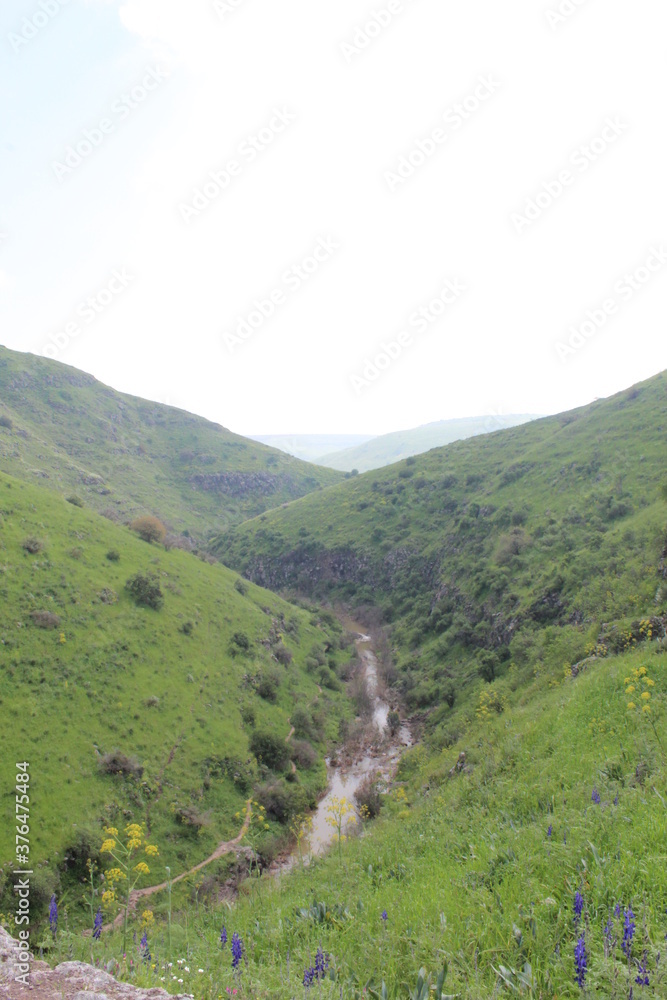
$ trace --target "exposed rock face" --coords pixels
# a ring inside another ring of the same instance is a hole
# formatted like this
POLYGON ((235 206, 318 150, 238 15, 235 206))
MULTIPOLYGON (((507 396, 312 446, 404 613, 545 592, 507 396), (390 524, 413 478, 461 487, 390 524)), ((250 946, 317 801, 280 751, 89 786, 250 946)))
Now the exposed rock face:
MULTIPOLYGON (((18 968, 18 943, 0 926, 0 999, 5 1000, 166 1000, 171 996, 163 989, 141 989, 126 983, 120 983, 107 973, 80 962, 64 962, 53 969, 45 962, 31 960, 27 987, 15 979, 21 972, 18 968)), ((187 995, 179 994, 180 1000, 186 1000, 187 995)))
POLYGON ((196 474, 190 477, 190 482, 194 489, 212 493, 220 493, 237 498, 258 495, 264 496, 274 494, 284 486, 289 484, 284 477, 261 472, 252 473, 234 472, 226 473, 196 474))

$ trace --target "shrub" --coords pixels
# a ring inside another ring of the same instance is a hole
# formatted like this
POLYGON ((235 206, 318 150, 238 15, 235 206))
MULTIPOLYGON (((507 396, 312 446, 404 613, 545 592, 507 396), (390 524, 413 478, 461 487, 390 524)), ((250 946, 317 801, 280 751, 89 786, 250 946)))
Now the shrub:
POLYGON ((234 586, 237 592, 243 596, 247 595, 248 589, 247 584, 239 577, 235 582, 234 586))
POLYGON ((1 414, 0 419, 0 426, 9 430, 13 429, 13 422, 10 417, 1 414))
POLYGON ((308 806, 307 795, 304 789, 298 785, 289 786, 285 780, 275 780, 256 787, 255 796, 258 802, 265 807, 267 815, 284 824, 288 822, 291 817, 305 813, 308 806))
POLYGON ((32 536, 28 536, 22 543, 22 548, 27 552, 31 554, 36 554, 43 550, 44 546, 42 541, 32 536))
POLYGON ((166 529, 164 525, 158 518, 151 516, 146 516, 134 520, 130 526, 132 531, 136 533, 145 541, 149 543, 156 542, 162 542, 166 535, 166 529))
POLYGON ((256 717, 254 707, 251 705, 247 704, 240 707, 240 711, 242 722, 246 725, 251 727, 255 725, 256 717))
POLYGON ((284 666, 289 666, 292 661, 293 656, 291 651, 280 641, 274 648, 273 651, 274 655, 278 662, 284 666))
POLYGON ((208 824, 208 818, 203 814, 194 806, 182 806, 175 809, 174 813, 177 820, 180 824, 190 829, 190 831, 197 832, 208 824))
POLYGON ((400 726, 400 718, 399 713, 393 710, 388 713, 387 723, 389 731, 392 736, 395 736, 399 730, 400 726))
POLYGON ((263 699, 271 703, 277 702, 278 689, 280 684, 280 676, 276 673, 272 672, 260 674, 256 683, 256 690, 258 695, 263 699))
POLYGON ((82 499, 74 494, 66 498, 66 500, 69 503, 80 508, 84 508, 84 503, 82 499))
POLYGON ((297 767, 307 770, 311 769, 315 764, 317 760, 317 755, 315 749, 309 741, 305 740, 294 740, 291 744, 291 758, 297 767))
POLYGON ((383 804, 380 788, 380 775, 368 775, 362 782, 354 793, 354 797, 360 810, 365 818, 374 818, 378 816, 381 810, 383 804))
POLYGON ((155 708, 159 707, 160 699, 155 695, 150 697, 146 700, 145 704, 147 708, 155 708))
POLYGON ((180 627, 179 631, 185 635, 188 636, 192 635, 194 628, 194 623, 190 621, 185 621, 180 627))
POLYGON ((45 629, 55 629, 60 626, 61 620, 58 615, 48 611, 32 611, 30 616, 33 622, 37 627, 45 629))
POLYGON ((118 551, 113 549, 106 552, 106 559, 112 562, 120 562, 120 555, 118 551))
POLYGON ((138 605, 146 606, 155 610, 159 610, 163 606, 164 600, 163 595, 156 577, 137 574, 126 582, 126 588, 130 593, 138 605))
POLYGON ((289 753, 288 748, 283 738, 268 732, 254 731, 250 739, 250 750, 259 762, 263 763, 273 771, 283 771, 288 761, 289 753))
POLYGON ((101 771, 106 774, 128 776, 138 778, 142 777, 144 769, 135 757, 129 757, 118 751, 113 751, 102 756, 99 761, 99 766, 101 771))
POLYGON ((231 636, 230 645, 232 656, 236 651, 248 652, 251 644, 249 637, 243 632, 236 632, 231 636))
POLYGON ((308 710, 298 705, 293 711, 291 715, 291 723, 294 728, 295 734, 297 738, 306 739, 310 739, 314 738, 313 720, 308 710))

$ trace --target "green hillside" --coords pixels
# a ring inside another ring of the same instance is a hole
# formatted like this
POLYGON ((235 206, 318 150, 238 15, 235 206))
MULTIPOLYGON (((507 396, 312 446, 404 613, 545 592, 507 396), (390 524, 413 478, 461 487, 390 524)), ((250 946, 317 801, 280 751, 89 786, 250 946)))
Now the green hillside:
POLYGON ((351 480, 250 521, 217 542, 221 559, 262 585, 344 600, 352 605, 379 609, 397 650, 398 672, 392 675, 410 709, 432 709, 430 724, 440 726, 443 741, 451 737, 446 725, 453 701, 470 681, 480 675, 492 680, 514 667, 524 674, 543 664, 575 663, 595 650, 613 652, 639 641, 651 617, 663 623, 667 605, 667 512, 661 492, 666 482, 667 372, 617 396, 565 414, 452 445, 351 480))
POLYGON ((408 430, 382 435, 361 444, 326 454, 321 452, 312 459, 327 467, 346 472, 356 471, 364 472, 373 470, 457 441, 526 423, 538 417, 525 415, 492 415, 473 418, 462 418, 439 421, 408 430))
MULTIPOLYGON (((144 823, 161 852, 159 870, 151 878, 161 882, 167 863, 175 875, 207 857, 220 841, 239 832, 237 814, 250 794, 266 802, 270 830, 263 835, 262 848, 268 857, 284 842, 287 817, 314 804, 327 779, 323 755, 338 736, 338 722, 348 711, 335 670, 350 659, 340 627, 330 616, 301 610, 254 586, 242 583, 234 573, 179 550, 148 544, 128 531, 47 491, 0 474, 0 745, 6 808, 13 810, 14 761, 30 762, 30 859, 37 871, 34 887, 35 917, 52 890, 78 904, 85 858, 98 859, 103 824, 144 823), (296 705, 309 739, 285 745, 296 705), (252 740, 269 734, 268 750, 258 750, 252 740), (132 592, 126 585, 138 575, 144 579, 132 592)), ((12 823, 0 823, 0 865, 8 879, 15 841, 12 823)))
POLYGON ((21 479, 56 490, 62 495, 79 495, 88 507, 123 521, 148 513, 158 515, 174 533, 190 532, 199 538, 342 479, 333 471, 315 467, 233 433, 216 424, 182 410, 119 393, 82 372, 58 362, 0 347, 0 470, 21 479))

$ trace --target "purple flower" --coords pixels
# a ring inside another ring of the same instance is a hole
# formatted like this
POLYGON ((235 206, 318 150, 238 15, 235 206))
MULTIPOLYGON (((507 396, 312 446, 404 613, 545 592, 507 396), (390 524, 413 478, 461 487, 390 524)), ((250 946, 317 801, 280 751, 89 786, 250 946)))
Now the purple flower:
POLYGON ((388 919, 388 915, 386 910, 382 910, 381 918, 385 924, 387 924, 386 923, 388 919))
POLYGON ((584 902, 581 893, 577 890, 575 894, 574 903, 574 922, 576 928, 579 923, 583 909, 583 904, 584 902))
POLYGON ((587 954, 585 944, 585 937, 582 933, 576 944, 574 953, 576 980, 580 988, 583 989, 585 984, 585 979, 587 968, 587 954))
POLYGON ((221 931, 220 938, 220 942, 222 947, 224 948, 228 938, 227 939, 227 934, 225 926, 223 926, 221 931))
POLYGON ((55 938, 57 932, 58 916, 58 910, 55 893, 51 898, 49 912, 49 922, 52 933, 55 938))
POLYGON ((643 962, 639 963, 638 970, 638 974, 635 981, 638 985, 645 986, 650 986, 649 976, 647 968, 647 956, 645 951, 643 958, 643 962))
POLYGON ((613 804, 616 806, 618 806, 619 798, 618 794, 616 794, 615 799, 614 797, 613 804))
POLYGON ((547 836, 550 840, 551 839, 553 830, 551 823, 548 827, 547 832, 547 836))
POLYGON ((634 914, 630 905, 624 912, 624 933, 623 937, 622 948, 629 961, 632 948, 632 941, 635 931, 634 914))
POLYGON ((147 939, 147 933, 145 930, 140 941, 140 945, 142 950, 144 961, 148 962, 151 959, 151 955, 147 939))
POLYGON ((323 979, 326 971, 329 966, 329 955, 324 953, 321 946, 319 946, 316 955, 314 970, 315 976, 319 979, 323 979))
POLYGON ((620 918, 621 912, 621 903, 617 902, 614 909, 614 915, 616 919, 620 918))
POLYGON ((311 967, 305 969, 304 972, 303 983, 304 987, 309 988, 312 984, 315 977, 315 969, 311 967))
POLYGON ((103 919, 101 908, 99 908, 94 918, 93 939, 98 940, 101 938, 103 919))
POLYGON ((599 805, 601 801, 601 799, 599 793, 596 788, 594 788, 592 794, 591 798, 594 804, 599 805))
POLYGON ((232 948, 232 968, 236 970, 243 956, 243 944, 238 934, 235 932, 232 937, 231 950, 232 948))

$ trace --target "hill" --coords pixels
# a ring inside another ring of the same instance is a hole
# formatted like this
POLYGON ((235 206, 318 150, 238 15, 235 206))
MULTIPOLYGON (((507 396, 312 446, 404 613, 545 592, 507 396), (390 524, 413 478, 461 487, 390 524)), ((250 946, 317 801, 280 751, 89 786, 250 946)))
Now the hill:
MULTIPOLYGON (((30 860, 36 872, 31 890, 35 918, 53 890, 69 899, 75 915, 88 857, 98 863, 103 824, 142 823, 160 847, 160 863, 150 880, 161 882, 167 864, 175 875, 208 856, 220 841, 237 834, 240 823, 234 816, 252 793, 266 804, 269 828, 262 845, 267 857, 285 841, 284 822, 314 803, 327 778, 323 755, 338 736, 338 722, 349 712, 335 671, 350 659, 339 624, 324 613, 299 609, 248 583, 218 564, 210 564, 180 550, 148 544, 129 531, 46 490, 0 474, 0 705, 3 721, 0 748, 7 795, 13 796, 13 761, 30 762, 30 860), (300 729, 289 747, 290 718, 300 729)), ((9 882, 15 831, 7 821, 0 825, 0 911, 13 912, 9 882)))
POLYGON ((520 673, 542 665, 576 663, 594 650, 613 652, 639 641, 648 628, 663 628, 667 609, 667 512, 660 493, 667 479, 664 442, 667 425, 667 372, 616 396, 562 415, 461 442, 359 477, 247 522, 216 543, 221 559, 260 584, 373 608, 390 627, 398 663, 392 674, 410 709, 430 709, 429 725, 438 726, 443 742, 451 737, 447 720, 456 697, 480 674, 490 680, 507 672, 513 663, 520 673))
POLYGON ((252 439, 287 453, 305 461, 317 463, 323 455, 348 449, 361 445, 374 439, 371 435, 312 435, 306 434, 284 435, 253 435, 252 439))
POLYGON ((123 521, 148 513, 160 517, 175 534, 186 532, 200 537, 342 479, 340 474, 305 463, 233 433, 218 425, 179 409, 116 392, 89 375, 58 362, 0 347, 0 470, 15 477, 53 489, 64 495, 79 495, 89 507, 123 521))
POLYGON ((364 472, 373 470, 457 441, 522 424, 538 418, 526 415, 492 415, 473 418, 463 418, 439 421, 408 430, 382 435, 351 447, 314 456, 313 460, 324 466, 346 472, 357 471, 364 472))

